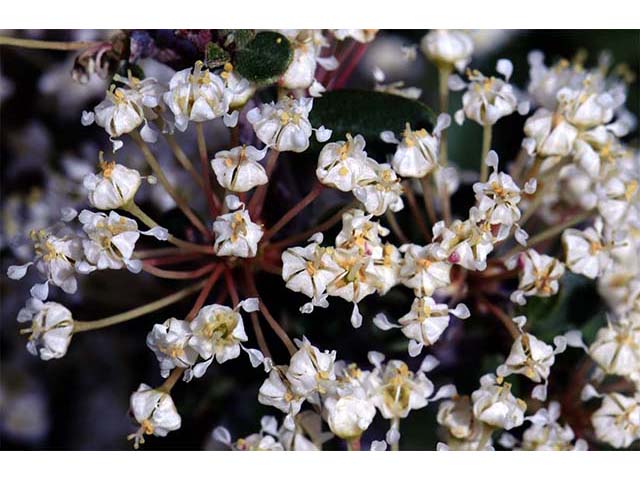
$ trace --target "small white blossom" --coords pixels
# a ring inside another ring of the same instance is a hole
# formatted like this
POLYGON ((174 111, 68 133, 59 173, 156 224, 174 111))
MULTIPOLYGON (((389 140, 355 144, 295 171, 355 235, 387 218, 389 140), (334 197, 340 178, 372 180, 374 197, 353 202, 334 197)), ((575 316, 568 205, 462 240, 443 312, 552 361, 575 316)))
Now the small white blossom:
POLYGON ((589 227, 582 231, 574 229, 567 229, 563 232, 562 239, 566 256, 566 266, 574 273, 581 274, 593 279, 604 273, 611 264, 611 249, 615 247, 615 243, 604 235, 603 231, 604 227, 603 221, 598 217, 595 222, 593 227, 589 227))
POLYGON ((599 329, 595 340, 589 348, 589 354, 594 361, 604 369, 607 373, 622 376, 628 376, 634 373, 640 371, 640 323, 622 320, 624 321, 610 322, 608 326, 599 329))
POLYGON ((244 145, 233 148, 229 151, 221 151, 216 153, 215 157, 211 162, 211 166, 215 173, 218 183, 227 190, 234 192, 246 192, 259 185, 265 185, 269 180, 263 167, 259 162, 266 155, 266 150, 258 150, 254 147, 244 145))
POLYGON ((376 413, 375 405, 368 399, 360 388, 360 394, 352 394, 341 396, 337 399, 333 397, 328 398, 324 403, 325 407, 329 411, 328 419, 328 423, 332 432, 342 439, 348 440, 360 438, 363 432, 367 430, 374 418, 376 413))
POLYGON ((448 115, 442 115, 438 117, 438 123, 432 135, 428 133, 425 129, 416 130, 412 130, 407 122, 405 129, 402 134, 402 140, 398 146, 391 162, 394 169, 400 176, 405 177, 421 178, 428 174, 438 166, 438 157, 440 137, 441 130, 447 127, 450 122, 448 115))
POLYGON ((303 397, 308 397, 317 392, 324 395, 333 381, 335 381, 335 375, 334 366, 336 355, 336 351, 321 351, 310 343, 305 337, 302 341, 296 340, 298 350, 291 358, 289 367, 286 373, 287 378, 294 394, 303 397))
POLYGON ((193 368, 195 377, 201 377, 214 359, 220 364, 239 356, 241 352, 241 343, 248 340, 244 327, 243 319, 239 311, 240 307, 253 312, 257 307, 244 300, 234 309, 227 306, 215 304, 206 306, 201 309, 191 323, 191 329, 192 335, 188 342, 189 346, 195 350, 205 361, 193 368))
POLYGON ((557 294, 559 287, 559 280, 563 275, 565 271, 564 265, 558 260, 552 257, 539 254, 535 249, 529 249, 519 255, 519 261, 522 267, 518 288, 511 296, 512 301, 523 305, 526 301, 524 297, 529 296, 547 297, 557 294))
POLYGON ((155 142, 157 135, 148 125, 148 120, 154 120, 157 115, 151 110, 159 106, 164 89, 153 77, 142 80, 130 75, 127 79, 117 75, 113 79, 125 85, 121 87, 111 86, 107 93, 107 97, 95 107, 93 116, 83 113, 82 125, 90 125, 95 118, 95 123, 104 128, 109 135, 115 151, 122 146, 122 141, 114 140, 122 135, 133 131, 143 123, 145 124, 140 133, 144 141, 155 142))
POLYGON ((316 174, 321 183, 338 189, 345 192, 351 191, 363 182, 373 181, 377 178, 375 161, 368 158, 364 150, 365 146, 364 138, 360 135, 352 136, 347 134, 347 141, 340 141, 326 144, 319 154, 316 174))
MULTIPOLYGON (((183 368, 189 371, 196 362, 198 357, 198 352, 189 345, 189 342, 192 337, 192 332, 189 322, 174 318, 170 318, 162 324, 155 324, 151 331, 147 336, 146 343, 149 348, 154 352, 159 363, 162 377, 167 378, 171 370, 175 368, 183 368)), ((185 379, 191 376, 185 373, 185 379)))
POLYGON ((120 269, 124 267, 134 273, 139 273, 142 267, 141 261, 133 258, 134 249, 141 233, 154 236, 158 238, 166 238, 166 231, 159 229, 153 229, 147 232, 140 232, 136 221, 119 215, 115 211, 111 211, 108 216, 101 212, 93 212, 84 209, 78 217, 88 238, 82 242, 84 253, 86 260, 81 263, 78 268, 82 273, 87 273, 96 269, 100 270, 107 269, 120 269))
POLYGON ((353 191, 354 195, 364 206, 368 213, 378 216, 383 215, 388 209, 395 213, 405 207, 401 196, 403 192, 403 188, 395 172, 389 164, 378 164, 372 161, 372 165, 376 172, 376 178, 371 180, 363 180, 353 191))
POLYGON ((285 96, 276 103, 265 104, 250 110, 247 114, 247 118, 253 127, 258 138, 268 146, 279 151, 288 151, 301 152, 306 150, 309 145, 309 140, 312 133, 312 126, 307 118, 313 106, 313 98, 305 98, 295 99, 285 96))
POLYGON ((35 265, 37 269, 46 280, 43 284, 36 284, 31 290, 32 295, 43 301, 48 297, 48 284, 50 283, 61 288, 66 293, 71 294, 77 292, 77 280, 75 276, 77 268, 83 257, 81 237, 73 235, 58 236, 46 230, 42 229, 37 231, 31 230, 30 235, 34 245, 35 257, 33 261, 22 265, 10 266, 7 271, 7 277, 16 280, 23 278, 31 265, 35 265))
POLYGON ((258 244, 264 233, 261 225, 254 223, 251 219, 248 212, 244 208, 244 204, 240 204, 240 208, 234 212, 228 213, 217 217, 213 225, 213 229, 215 236, 214 250, 218 256, 233 256, 243 258, 249 258, 257 256, 258 244))
POLYGON ((291 290, 302 293, 312 299, 312 306, 326 306, 326 286, 340 274, 342 270, 335 262, 326 248, 322 247, 316 242, 312 241, 305 247, 295 247, 285 250, 282 255, 282 275, 287 287, 291 290))
POLYGON ((593 415, 591 420, 595 429, 595 433, 598 439, 609 444, 615 448, 628 448, 635 440, 640 439, 640 396, 630 397, 617 393, 605 394, 602 405, 593 415))
POLYGON ((411 410, 416 410, 426 406, 434 390, 433 384, 422 371, 416 373, 412 372, 404 362, 397 360, 391 360, 385 364, 377 367, 369 378, 373 395, 372 400, 384 418, 389 419, 407 418, 411 410))
POLYGON ((183 131, 187 129, 189 121, 198 122, 208 121, 219 117, 226 116, 229 109, 230 93, 226 88, 224 80, 218 75, 212 73, 206 69, 202 70, 204 65, 202 61, 197 61, 193 68, 184 69, 174 74, 169 83, 169 91, 163 95, 164 101, 175 116, 175 125, 178 130, 183 131))
POLYGON ((467 88, 462 98, 463 108, 455 113, 455 119, 461 125, 465 116, 481 125, 486 126, 494 125, 500 118, 510 115, 516 111, 527 113, 528 108, 525 104, 519 105, 512 85, 507 84, 512 64, 506 60, 499 60, 498 65, 498 71, 503 70, 504 80, 494 77, 486 77, 476 70, 468 73, 470 82, 467 86, 458 78, 454 77, 450 84, 454 89, 467 88), (501 62, 508 62, 502 65, 501 62), (505 68, 507 64, 510 68, 505 68))
POLYGON ((469 35, 459 30, 433 30, 423 37, 420 45, 424 54, 437 65, 451 69, 453 66, 461 72, 470 62, 473 51, 473 43, 469 35))
POLYGON ((408 287, 414 289, 416 296, 431 296, 437 288, 445 287, 450 284, 450 276, 451 264, 446 261, 446 253, 438 244, 430 244, 424 247, 413 244, 402 245, 400 251, 405 254, 400 272, 401 282, 408 287))
POLYGON ((132 201, 141 184, 141 177, 138 171, 113 162, 105 162, 101 160, 100 163, 101 172, 98 174, 90 174, 85 177, 83 181, 83 185, 89 192, 89 202, 95 208, 102 210, 111 210, 124 207, 132 201))
POLYGON ((144 443, 144 435, 152 435, 162 437, 166 436, 170 431, 178 430, 181 426, 181 418, 176 409, 173 400, 169 394, 160 390, 154 389, 145 384, 141 384, 136 392, 131 395, 130 404, 131 411, 135 419, 140 425, 138 431, 128 436, 128 440, 134 440, 134 448, 138 448, 139 445, 144 443))
POLYGON ((20 310, 17 318, 20 323, 31 322, 31 327, 20 331, 23 333, 29 333, 29 340, 27 344, 27 349, 32 355, 39 356, 43 361, 63 357, 66 353, 73 334, 74 323, 71 312, 61 304, 54 302, 43 302, 35 298, 31 298, 27 302, 25 307, 20 310))
POLYGON ((522 400, 514 396, 511 392, 511 384, 498 379, 492 374, 487 374, 480 379, 481 387, 472 393, 473 411, 475 417, 480 420, 490 425, 507 430, 520 426, 524 420, 524 414, 526 410, 526 403, 522 400))

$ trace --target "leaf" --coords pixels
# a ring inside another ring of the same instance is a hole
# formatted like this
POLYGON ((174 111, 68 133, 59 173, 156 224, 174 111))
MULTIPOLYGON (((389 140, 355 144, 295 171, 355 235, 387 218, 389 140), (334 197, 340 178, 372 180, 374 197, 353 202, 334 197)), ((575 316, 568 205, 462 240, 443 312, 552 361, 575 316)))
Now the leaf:
POLYGON ((291 61, 293 56, 291 45, 288 39, 277 32, 266 31, 259 33, 250 41, 246 44, 245 48, 239 49, 236 54, 234 66, 241 75, 251 81, 262 84, 273 83, 285 72, 291 61))
POLYGON ((213 42, 209 42, 205 49, 205 62, 208 68, 213 69, 221 66, 230 61, 230 54, 217 44, 213 42))
POLYGON ((368 143, 382 143, 378 136, 382 131, 389 130, 398 135, 404 130, 406 122, 414 129, 426 128, 432 130, 435 120, 435 116, 432 110, 423 103, 396 95, 381 92, 358 90, 337 90, 327 92, 321 97, 314 100, 314 105, 310 115, 311 123, 316 127, 323 125, 327 128, 333 130, 332 141, 343 139, 347 133, 363 135, 368 143))

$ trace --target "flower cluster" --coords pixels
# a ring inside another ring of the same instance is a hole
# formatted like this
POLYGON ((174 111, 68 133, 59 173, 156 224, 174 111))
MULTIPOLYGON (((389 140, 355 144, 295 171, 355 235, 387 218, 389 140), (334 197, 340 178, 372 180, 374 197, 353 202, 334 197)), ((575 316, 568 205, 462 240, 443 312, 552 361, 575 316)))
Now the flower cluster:
MULTIPOLYGON (((333 435, 358 450, 364 438, 372 450, 399 449, 402 419, 440 399, 436 416, 443 437, 438 449, 467 450, 582 450, 599 442, 626 449, 640 437, 640 155, 623 141, 635 127, 635 118, 623 107, 627 97, 625 79, 609 71, 606 58, 593 69, 563 60, 548 68, 540 52, 529 54, 530 82, 525 90, 510 83, 513 66, 508 58, 497 61, 498 79, 470 68, 475 44, 467 31, 435 30, 424 36, 419 47, 439 73, 440 113, 429 126, 422 118, 380 119, 381 111, 346 127, 340 119, 315 120, 318 105, 343 86, 376 34, 376 30, 284 30, 273 33, 276 46, 289 48, 289 62, 258 82, 242 62, 242 41, 219 32, 225 60, 203 58, 159 78, 114 75, 103 100, 80 118, 83 125, 98 124, 126 162, 108 161, 99 153, 98 172, 82 170, 82 201, 66 206, 51 223, 29 231, 34 251, 27 263, 8 267, 8 277, 21 280, 34 265, 43 283, 32 283, 31 296, 18 314, 30 353, 46 360, 63 358, 74 335, 130 321, 196 296, 191 310, 160 316, 147 335, 145 344, 155 354, 163 383, 155 387, 142 383, 129 401, 137 428, 130 437, 137 449, 149 435, 164 437, 183 423, 170 394, 181 378, 187 383, 246 353, 252 367, 264 367, 265 378, 256 392, 258 402, 281 412, 282 418, 263 416, 259 431, 234 441, 225 426, 213 430, 209 447, 236 450, 320 450, 333 435), (391 340, 406 357, 391 359, 367 343, 367 367, 349 351, 342 361, 334 349, 322 350, 301 334, 302 322, 273 313, 261 274, 268 274, 308 300, 298 309, 305 315, 332 317, 336 296, 349 303, 351 326, 361 328, 370 311, 364 300, 387 298, 371 315, 376 334, 362 341, 391 340), (134 309, 92 321, 76 320, 51 285, 73 296, 92 273, 107 270, 125 270, 188 285, 134 309), (595 284, 609 311, 589 346, 579 330, 539 332, 532 306, 561 299, 568 276, 582 276, 595 284), (479 326, 490 318, 506 332, 494 336, 500 351, 472 391, 463 392, 434 376, 441 361, 461 346, 452 339, 463 335, 460 318, 479 326), (579 406, 569 391, 563 398, 590 415, 594 434, 578 440, 571 424, 562 420, 554 369, 568 346, 586 353, 571 381, 585 386, 579 406), (461 171, 447 155, 451 128, 449 90, 463 90, 455 124, 470 119, 483 127, 478 173, 461 171), (494 124, 517 113, 525 117, 521 152, 513 162, 491 149, 494 124), (322 195, 342 208, 322 223, 292 221, 322 195), (197 193, 191 194, 157 157, 161 136, 197 193), (162 207, 153 219, 140 197, 148 189, 163 194, 180 219, 173 222, 162 207), (312 160, 311 182, 289 169, 297 190, 310 190, 296 199, 281 173, 300 158, 312 160), (207 127, 222 133, 214 151, 207 148, 207 127), (269 203, 281 194, 293 204, 275 219, 281 206, 269 203), (179 132, 194 133, 196 148, 184 148, 179 132), (377 415, 389 423, 384 437, 372 426, 377 415), (147 165, 130 162, 128 140, 147 165), (468 194, 469 203, 451 201, 458 189, 468 194), (292 321, 301 340, 288 337, 292 321), (200 170, 188 158, 197 151, 200 170), (607 376, 619 378, 613 389, 607 376)), ((404 81, 388 84, 380 66, 374 64, 375 91, 370 101, 406 102, 424 112, 420 89, 404 88, 404 81)), ((413 62, 418 45, 401 50, 413 62)))

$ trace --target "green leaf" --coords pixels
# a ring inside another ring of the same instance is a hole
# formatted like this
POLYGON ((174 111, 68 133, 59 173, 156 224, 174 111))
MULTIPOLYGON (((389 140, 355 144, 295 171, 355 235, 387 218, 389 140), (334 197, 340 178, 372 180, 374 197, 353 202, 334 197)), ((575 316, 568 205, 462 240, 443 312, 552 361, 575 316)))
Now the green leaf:
POLYGON ((257 83, 264 84, 273 83, 285 72, 291 61, 293 56, 291 45, 288 39, 277 32, 265 31, 257 34, 253 39, 248 42, 244 48, 238 50, 235 57, 235 67, 240 74, 249 80, 257 83))
POLYGON ((213 42, 209 42, 206 47, 205 52, 205 62, 208 68, 212 68, 211 69, 219 67, 230 61, 230 54, 217 44, 213 42))
POLYGON ((380 92, 360 90, 337 90, 324 93, 322 97, 315 99, 313 108, 310 115, 310 121, 316 127, 323 125, 327 128, 333 130, 332 141, 342 139, 347 133, 363 135, 368 143, 382 143, 378 136, 382 131, 389 130, 399 135, 404 129, 407 122, 414 129, 426 128, 430 131, 434 124, 435 116, 432 110, 423 103, 396 95, 380 92))

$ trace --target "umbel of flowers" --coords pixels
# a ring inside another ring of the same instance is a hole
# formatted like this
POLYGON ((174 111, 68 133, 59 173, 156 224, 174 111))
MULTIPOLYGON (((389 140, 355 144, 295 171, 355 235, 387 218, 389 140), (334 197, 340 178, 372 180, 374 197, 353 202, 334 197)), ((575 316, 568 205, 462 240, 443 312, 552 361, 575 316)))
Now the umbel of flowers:
MULTIPOLYGON (((157 359, 163 382, 155 387, 142 383, 131 396, 130 412, 137 425, 130 437, 137 449, 149 435, 162 437, 181 427, 181 417, 170 393, 179 382, 204 381, 210 365, 245 361, 264 370, 264 380, 255 393, 258 402, 272 408, 274 416, 263 416, 259 432, 235 440, 224 426, 214 429, 212 439, 232 450, 318 450, 334 435, 350 449, 399 450, 403 422, 414 412, 438 401, 436 418, 443 434, 439 449, 475 450, 506 449, 581 450, 588 446, 565 421, 555 396, 553 368, 567 347, 582 348, 594 365, 581 398, 593 405, 591 441, 626 449, 640 438, 640 198, 640 155, 621 140, 635 127, 635 119, 625 110, 626 84, 603 63, 593 69, 563 60, 547 67, 540 51, 529 54, 529 83, 523 90, 510 82, 513 66, 507 58, 497 61, 498 78, 472 69, 474 45, 470 32, 431 30, 419 46, 439 71, 439 115, 433 129, 420 128, 407 118, 401 131, 382 130, 375 133, 395 151, 387 158, 370 156, 364 132, 333 133, 329 126, 312 124, 316 99, 343 84, 377 32, 369 30, 286 30, 279 39, 290 42, 291 60, 273 82, 277 90, 269 102, 255 93, 270 87, 243 77, 232 61, 213 66, 202 59, 175 73, 168 82, 153 77, 115 76, 102 101, 82 116, 82 123, 104 129, 113 147, 113 159, 101 154, 96 172, 85 175, 86 209, 65 208, 55 224, 30 232, 34 254, 29 262, 8 268, 9 278, 32 280, 31 297, 18 314, 29 352, 44 360, 59 359, 72 347, 72 337, 149 315, 155 319, 145 342, 157 359), (260 293, 255 277, 259 271, 271 274, 300 297, 300 315, 321 314, 333 302, 347 301, 351 312, 344 328, 360 328, 365 320, 405 342, 407 354, 390 359, 372 342, 367 362, 355 362, 347 352, 320 348, 308 337, 291 339, 260 293), (479 378, 475 391, 459 392, 454 384, 433 385, 439 362, 432 347, 447 343, 450 323, 489 315, 496 318, 512 338, 498 367, 479 378), (608 307, 608 319, 588 346, 577 331, 564 332, 547 343, 533 334, 525 316, 516 314, 532 297, 556 297, 567 272, 594 279, 608 307), (128 311, 96 320, 79 320, 64 304, 63 295, 76 295, 94 272, 109 269, 187 282, 173 293, 128 311), (449 103, 449 89, 464 91, 455 121, 471 120, 483 128, 483 146, 478 155, 478 174, 471 174, 474 203, 466 212, 451 212, 451 196, 464 180, 448 157, 449 103), (312 144, 318 145, 314 183, 309 192, 276 221, 265 215, 267 191, 275 188, 280 157, 309 153, 312 144), (147 191, 162 188, 198 233, 197 240, 183 238, 146 213, 135 200, 147 191), (348 203, 327 221, 284 237, 283 229, 329 188, 339 191, 348 203), (510 163, 491 150, 493 124, 516 113, 525 116, 521 154, 510 163), (161 166, 154 152, 164 142, 197 185, 199 198, 206 198, 206 211, 183 194, 161 166), (371 320, 362 317, 360 303, 386 296, 393 288, 405 292, 404 313, 393 319, 381 306, 371 320), (207 147, 206 125, 212 123, 230 131, 228 148, 214 152, 207 147), (139 149, 153 175, 143 175, 115 153, 126 146, 139 149), (176 132, 196 131, 199 171, 175 139, 176 132), (262 328, 267 327, 277 336, 288 355, 272 355, 262 328), (193 296, 193 307, 170 317, 159 310, 193 296), (402 211, 413 218, 420 236, 405 233, 396 215, 402 211), (377 416, 389 423, 384 438, 372 438, 368 431, 377 416), (621 391, 608 390, 607 375, 624 379, 621 391), (562 244, 562 252, 542 249, 554 238, 562 244), (514 375, 527 387, 514 390, 514 375), (324 233, 338 223, 336 234, 324 233)), ((396 85, 387 94, 416 96, 396 85)))

